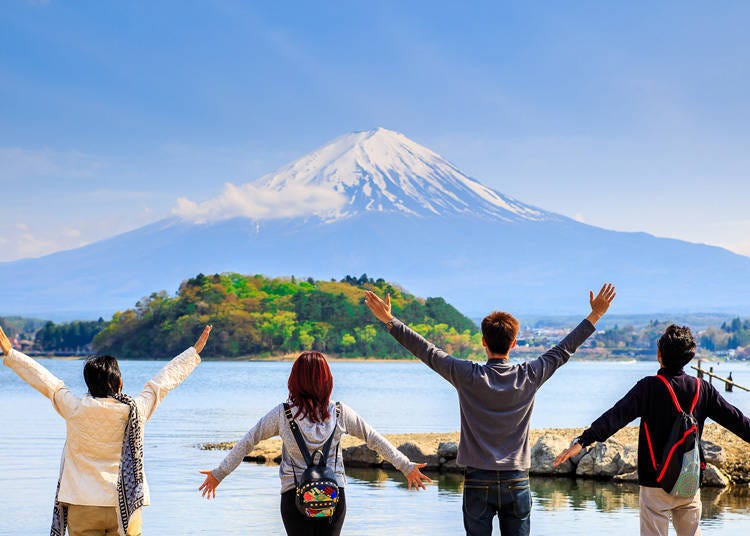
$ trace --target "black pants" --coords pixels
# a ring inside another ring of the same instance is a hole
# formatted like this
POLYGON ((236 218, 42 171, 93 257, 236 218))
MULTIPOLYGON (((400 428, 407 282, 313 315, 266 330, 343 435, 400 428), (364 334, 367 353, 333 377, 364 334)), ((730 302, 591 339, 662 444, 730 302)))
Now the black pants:
POLYGON ((333 518, 319 520, 306 518, 297 508, 295 502, 295 490, 290 490, 281 494, 281 502, 280 506, 281 514, 285 529, 288 536, 339 536, 341 532, 345 517, 346 511, 346 502, 344 488, 339 488, 339 500, 333 518))

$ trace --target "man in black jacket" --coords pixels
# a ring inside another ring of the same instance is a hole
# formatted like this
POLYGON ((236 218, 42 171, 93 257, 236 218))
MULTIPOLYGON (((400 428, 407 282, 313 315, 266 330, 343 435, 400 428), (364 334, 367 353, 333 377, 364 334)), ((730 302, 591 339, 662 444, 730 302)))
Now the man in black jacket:
MULTIPOLYGON (((662 379, 656 376, 649 376, 642 379, 619 401, 571 443, 570 447, 555 459, 554 464, 558 465, 579 453, 591 443, 604 441, 637 417, 641 418, 638 447, 638 479, 640 486, 640 503, 641 535, 667 536, 670 513, 677 536, 700 535, 699 525, 701 514, 700 493, 688 498, 675 497, 661 488, 657 480, 661 457, 678 413, 670 391, 662 379)), ((694 406, 693 415, 697 422, 700 437, 706 418, 710 418, 750 443, 750 420, 722 397, 712 385, 705 381, 686 374, 683 369, 695 355, 696 343, 689 328, 670 325, 659 339, 657 357, 661 367, 658 372, 671 386, 681 407, 687 412, 694 406)))

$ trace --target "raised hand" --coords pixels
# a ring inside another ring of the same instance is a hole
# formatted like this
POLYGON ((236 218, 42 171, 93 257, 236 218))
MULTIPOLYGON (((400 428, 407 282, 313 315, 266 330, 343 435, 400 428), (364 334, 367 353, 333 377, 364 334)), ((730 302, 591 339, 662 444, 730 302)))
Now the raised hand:
POLYGON ((378 319, 383 322, 387 322, 393 319, 393 315, 391 313, 391 307, 390 294, 386 294, 386 299, 384 301, 371 291, 365 291, 365 303, 367 306, 378 319))
POLYGON ((553 466, 557 467, 558 466, 570 458, 574 457, 582 451, 582 447, 579 443, 575 443, 556 457, 553 462, 553 466))
POLYGON ((408 489, 411 490, 412 488, 419 491, 420 487, 422 489, 426 489, 424 482, 432 482, 432 479, 421 473, 420 469, 426 467, 426 462, 421 464, 417 464, 415 468, 407 475, 408 489))
POLYGON ((2 329, 0 327, 0 348, 4 355, 8 355, 12 349, 12 346, 10 341, 2 329))
POLYGON ((198 489, 202 492, 202 496, 209 500, 216 497, 216 489, 220 482, 214 477, 210 471, 207 470, 203 471, 203 470, 199 472, 207 476, 204 481, 198 489))
POLYGON ((616 295, 615 286, 610 283, 605 283, 602 287, 598 294, 595 297, 593 291, 589 292, 591 312, 587 318, 594 325, 608 310, 616 295))
POLYGON ((208 339, 210 333, 212 329, 212 325, 207 325, 194 345, 194 348, 198 354, 203 350, 208 339))

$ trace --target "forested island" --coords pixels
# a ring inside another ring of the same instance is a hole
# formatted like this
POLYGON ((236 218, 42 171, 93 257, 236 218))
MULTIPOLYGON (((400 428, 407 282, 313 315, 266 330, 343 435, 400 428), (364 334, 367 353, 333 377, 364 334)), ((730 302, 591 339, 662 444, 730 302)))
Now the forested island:
MULTIPOLYGON (((381 295, 391 293, 394 313, 440 347, 460 357, 482 360, 484 353, 477 325, 440 297, 418 298, 396 284, 366 276, 347 276, 338 281, 224 273, 208 275, 200 274, 183 282, 174 296, 164 291, 154 293, 138 302, 135 307, 114 314, 111 320, 79 321, 60 323, 17 317, 0 317, 0 324, 14 340, 16 347, 34 355, 84 355, 92 353, 110 353, 123 358, 162 358, 172 356, 190 345, 205 324, 212 323, 215 331, 204 353, 206 357, 229 358, 274 358, 296 355, 299 351, 311 349, 322 351, 334 357, 411 358, 376 322, 363 302, 364 289, 370 289, 381 295)), ((623 317, 624 324, 603 324, 596 333, 576 354, 577 359, 636 359, 655 360, 657 339, 669 322, 623 317)), ((728 319, 717 325, 706 324, 706 318, 695 315, 695 332, 701 357, 750 359, 750 320, 728 319)), ((578 319, 556 319, 528 323, 523 322, 515 355, 526 358, 542 352, 561 339, 578 319)), ((676 321, 690 325, 690 316, 676 321)))

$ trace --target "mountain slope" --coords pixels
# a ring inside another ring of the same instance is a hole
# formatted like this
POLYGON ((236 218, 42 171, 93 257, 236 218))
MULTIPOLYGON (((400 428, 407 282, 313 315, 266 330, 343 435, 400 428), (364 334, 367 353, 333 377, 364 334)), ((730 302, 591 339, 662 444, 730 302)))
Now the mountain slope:
POLYGON ((293 185, 312 185, 326 188, 343 194, 346 202, 339 211, 333 211, 326 216, 328 220, 340 219, 367 211, 392 212, 426 216, 439 215, 482 215, 502 220, 558 220, 560 216, 540 210, 498 193, 466 175, 441 156, 409 139, 402 134, 381 128, 375 130, 358 132, 343 136, 275 172, 260 178, 256 184, 270 189, 283 190, 293 185))
POLYGON ((162 287, 174 293, 180 281, 198 274, 228 271, 329 279, 364 273, 400 283, 419 296, 441 295, 471 317, 497 308, 532 314, 584 314, 587 309, 587 290, 608 279, 618 284, 617 312, 644 313, 668 311, 750 313, 750 259, 719 248, 633 233, 607 231, 526 205, 482 186, 441 157, 400 134, 380 129, 346 135, 253 183, 251 191, 281 198, 307 186, 337 193, 344 201, 333 209, 290 218, 231 217, 226 202, 201 207, 201 224, 183 214, 89 246, 44 257, 0 264, 0 313, 57 317, 94 317, 131 306, 142 296, 162 287))

